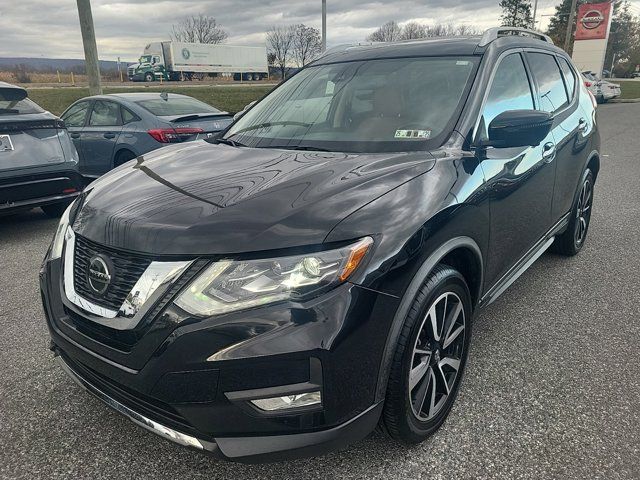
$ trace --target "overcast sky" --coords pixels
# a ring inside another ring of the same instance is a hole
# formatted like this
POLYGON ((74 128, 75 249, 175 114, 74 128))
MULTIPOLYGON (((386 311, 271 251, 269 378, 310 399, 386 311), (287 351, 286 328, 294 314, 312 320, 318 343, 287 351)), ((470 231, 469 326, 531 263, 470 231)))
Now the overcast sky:
MULTIPOLYGON (((115 60, 119 55, 123 61, 135 61, 145 45, 151 41, 168 40, 172 24, 184 17, 201 13, 214 16, 231 35, 226 43, 243 45, 264 44, 264 31, 271 25, 303 23, 319 28, 321 19, 321 0, 171 0, 167 1, 147 0, 92 0, 93 13, 100 59, 115 60)), ((483 28, 498 25, 500 15, 499 0, 400 0, 396 1, 344 0, 328 0, 328 45, 361 41, 379 25, 392 19, 402 23, 416 21, 428 24, 439 23, 450 23, 474 25, 483 28)), ((83 52, 75 0, 1 0, 0 5, 0 57, 21 57, 83 58, 83 52)), ((548 22, 548 16, 560 0, 539 0, 538 18, 543 29, 548 22)), ((640 14, 640 0, 633 0, 633 12, 640 14)))

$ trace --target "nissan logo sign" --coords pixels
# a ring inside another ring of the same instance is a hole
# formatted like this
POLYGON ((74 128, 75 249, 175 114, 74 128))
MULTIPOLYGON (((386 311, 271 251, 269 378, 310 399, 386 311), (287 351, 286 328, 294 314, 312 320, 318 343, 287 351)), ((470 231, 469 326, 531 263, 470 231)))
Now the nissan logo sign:
POLYGON ((99 256, 93 256, 89 262, 87 276, 90 288, 97 294, 104 294, 108 287, 111 281, 111 274, 106 261, 99 256))
POLYGON ((584 28, 590 29, 594 29, 600 26, 604 22, 605 18, 601 12, 597 10, 588 10, 583 16, 580 21, 584 28))

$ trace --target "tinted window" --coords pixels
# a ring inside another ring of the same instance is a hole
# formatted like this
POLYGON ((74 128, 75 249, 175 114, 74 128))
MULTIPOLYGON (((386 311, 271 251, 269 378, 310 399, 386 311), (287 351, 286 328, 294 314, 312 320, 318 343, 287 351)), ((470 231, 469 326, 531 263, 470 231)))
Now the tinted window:
POLYGON ((553 56, 539 53, 527 53, 533 73, 536 78, 539 87, 541 100, 541 110, 552 113, 559 110, 568 104, 568 99, 559 68, 553 56))
POLYGON ((115 103, 106 101, 96 101, 93 106, 89 122, 89 126, 115 126, 120 125, 119 109, 119 105, 115 103))
POLYGON ((242 144, 258 148, 280 147, 291 148, 314 148, 345 152, 403 151, 424 149, 430 140, 437 144, 436 138, 445 131, 457 112, 476 66, 476 58, 447 56, 366 60, 313 66, 305 68, 267 96, 236 122, 226 136, 242 144))
POLYGON ((529 110, 534 109, 534 105, 532 93, 526 70, 520 54, 511 54, 503 59, 497 69, 485 105, 481 124, 483 139, 487 138, 487 127, 496 116, 506 111, 513 110, 529 110))
POLYGON ((66 125, 70 127, 80 127, 84 126, 88 108, 89 106, 89 102, 79 102, 71 107, 63 114, 62 118, 66 125))
POLYGON ((121 109, 123 124, 127 124, 138 119, 135 115, 125 108, 121 109))
POLYGON ((135 102, 153 114, 159 116, 164 116, 187 115, 201 113, 219 113, 220 111, 209 105, 194 98, 168 95, 164 98, 160 97, 152 99, 135 102))
POLYGON ((562 70, 566 85, 567 91, 569 95, 569 100, 573 99, 575 86, 576 82, 575 74, 566 59, 560 57, 559 62, 562 70))

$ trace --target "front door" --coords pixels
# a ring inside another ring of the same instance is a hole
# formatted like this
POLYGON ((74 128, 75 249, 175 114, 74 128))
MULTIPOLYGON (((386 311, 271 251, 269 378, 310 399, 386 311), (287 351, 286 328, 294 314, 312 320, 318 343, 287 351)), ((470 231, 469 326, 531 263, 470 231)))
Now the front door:
POLYGON ((102 175, 111 169, 113 165, 113 159, 115 147, 122 129, 122 123, 119 104, 112 101, 102 100, 97 100, 93 103, 87 124, 81 134, 83 152, 88 175, 102 175))
POLYGON ((70 136, 77 151, 79 156, 79 168, 81 173, 85 173, 86 169, 85 162, 85 156, 83 151, 82 138, 82 132, 85 126, 86 120, 90 106, 90 101, 79 101, 64 112, 61 118, 64 121, 70 136))
MULTIPOLYGON (((490 148, 478 150, 479 160, 485 176, 487 192, 490 197, 490 231, 492 247, 489 252, 485 279, 488 287, 492 286, 514 266, 537 242, 550 228, 555 169, 555 145, 551 133, 538 147, 490 148)), ((536 99, 533 86, 521 54, 516 52, 503 57, 495 71, 481 118, 478 135, 487 138, 487 127, 498 114, 511 110, 531 110, 536 108, 536 99)))

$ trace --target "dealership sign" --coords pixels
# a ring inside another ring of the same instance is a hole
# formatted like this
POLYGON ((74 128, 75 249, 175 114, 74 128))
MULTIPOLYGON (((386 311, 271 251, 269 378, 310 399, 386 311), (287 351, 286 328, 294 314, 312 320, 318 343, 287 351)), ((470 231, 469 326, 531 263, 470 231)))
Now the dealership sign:
POLYGON ((575 36, 575 40, 583 40, 606 39, 608 35, 612 5, 610 2, 595 4, 584 4, 579 7, 578 11, 576 32, 575 36))

